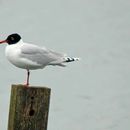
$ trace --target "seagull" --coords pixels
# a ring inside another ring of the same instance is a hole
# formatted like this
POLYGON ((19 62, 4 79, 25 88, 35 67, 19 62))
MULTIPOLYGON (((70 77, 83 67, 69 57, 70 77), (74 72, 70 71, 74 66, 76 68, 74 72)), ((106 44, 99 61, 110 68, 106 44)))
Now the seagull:
POLYGON ((48 49, 44 47, 40 47, 36 45, 28 43, 23 42, 23 41, 20 35, 16 33, 10 35, 4 40, 0 41, 0 44, 5 43, 9 44, 7 45, 5 50, 5 54, 8 60, 14 65, 19 68, 21 68, 27 70, 27 77, 25 86, 29 86, 30 69, 31 70, 42 69, 49 65, 55 66, 57 66, 55 65, 64 67, 67 66, 63 63, 74 62, 72 61, 77 61, 80 59, 78 58, 69 57, 65 54, 59 53, 54 51, 50 49, 48 49))

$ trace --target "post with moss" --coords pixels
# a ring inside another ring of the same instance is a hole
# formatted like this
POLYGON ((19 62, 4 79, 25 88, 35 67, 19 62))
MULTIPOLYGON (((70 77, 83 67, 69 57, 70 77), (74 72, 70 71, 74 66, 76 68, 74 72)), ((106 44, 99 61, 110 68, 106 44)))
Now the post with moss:
POLYGON ((51 90, 50 88, 42 87, 36 87, 34 86, 26 87, 23 85, 12 85, 11 92, 10 106, 9 115, 8 126, 8 130, 47 130, 48 115, 49 111, 50 94, 51 90))

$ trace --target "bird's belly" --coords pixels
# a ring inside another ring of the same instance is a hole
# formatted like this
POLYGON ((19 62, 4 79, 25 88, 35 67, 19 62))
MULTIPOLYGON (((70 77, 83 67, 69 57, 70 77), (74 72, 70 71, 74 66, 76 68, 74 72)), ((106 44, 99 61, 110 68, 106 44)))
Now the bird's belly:
POLYGON ((26 69, 31 70, 44 68, 44 67, 40 65, 30 61, 26 61, 26 59, 23 59, 19 60, 16 61, 14 60, 9 60, 11 63, 17 67, 24 69, 26 69))
POLYGON ((11 53, 13 54, 8 55, 8 53, 6 53, 6 56, 9 61, 14 65, 17 67, 24 69, 26 69, 31 70, 44 68, 46 66, 43 66, 39 64, 36 63, 24 58, 22 58, 18 55, 11 53))
POLYGON ((21 60, 17 59, 9 59, 10 62, 17 67, 24 69, 26 69, 31 70, 44 68, 44 67, 40 65, 30 61, 28 61, 25 59, 19 59, 21 60))

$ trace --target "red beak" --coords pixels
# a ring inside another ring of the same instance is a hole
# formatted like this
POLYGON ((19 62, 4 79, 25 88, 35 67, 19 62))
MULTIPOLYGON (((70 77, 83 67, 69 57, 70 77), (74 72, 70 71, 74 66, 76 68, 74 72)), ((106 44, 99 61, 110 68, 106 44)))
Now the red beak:
POLYGON ((0 44, 5 43, 7 43, 7 40, 2 40, 4 41, 0 41, 0 44))

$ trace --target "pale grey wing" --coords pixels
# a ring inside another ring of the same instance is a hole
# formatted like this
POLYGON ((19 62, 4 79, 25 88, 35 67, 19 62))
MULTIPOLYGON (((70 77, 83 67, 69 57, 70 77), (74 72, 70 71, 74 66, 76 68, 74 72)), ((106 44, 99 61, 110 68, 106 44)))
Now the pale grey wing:
POLYGON ((21 48, 22 53, 27 54, 31 54, 44 53, 42 52, 47 53, 48 53, 48 50, 46 48, 42 48, 38 46, 31 44, 26 43, 22 45, 21 48))
POLYGON ((56 56, 61 58, 62 57, 66 57, 67 55, 63 53, 59 53, 52 50, 48 50, 51 51, 49 52, 56 56))
POLYGON ((51 51, 45 48, 41 48, 35 45, 29 44, 24 44, 21 48, 21 53, 22 57, 27 58, 25 59, 31 60, 31 61, 41 65, 45 65, 50 64, 54 62, 56 65, 56 62, 59 63, 63 61, 63 57, 60 53, 58 56, 58 53, 54 52, 51 51))

